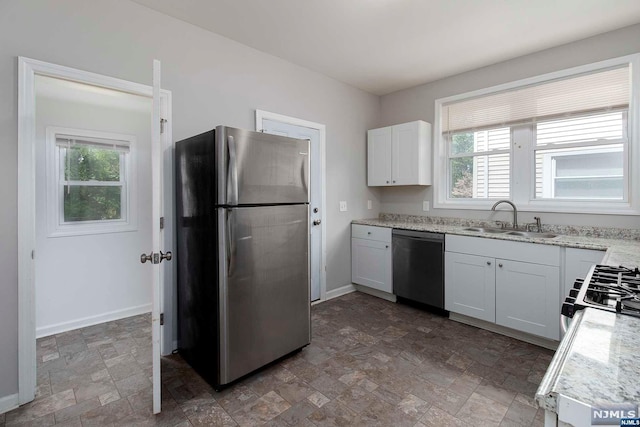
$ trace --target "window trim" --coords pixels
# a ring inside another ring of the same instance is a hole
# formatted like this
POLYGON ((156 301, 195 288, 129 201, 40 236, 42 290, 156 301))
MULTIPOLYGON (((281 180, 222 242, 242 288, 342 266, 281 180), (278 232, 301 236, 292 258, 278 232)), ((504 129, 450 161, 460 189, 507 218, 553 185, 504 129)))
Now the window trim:
POLYGON ((137 231, 137 202, 136 139, 134 135, 52 126, 47 126, 46 131, 46 170, 47 192, 47 237, 61 237, 124 232, 137 231), (56 140, 62 135, 67 136, 75 136, 79 139, 94 139, 119 141, 121 145, 128 145, 129 149, 128 153, 120 158, 122 175, 121 180, 123 191, 122 219, 73 222, 64 222, 63 197, 60 189, 64 187, 63 182, 60 178, 61 170, 59 148, 56 140))
MULTIPOLYGON (((604 70, 618 66, 630 65, 632 89, 628 111, 628 135, 627 156, 625 160, 625 167, 628 172, 628 179, 625 187, 628 200, 599 202, 592 201, 535 199, 535 180, 531 178, 533 171, 529 159, 529 150, 513 150, 512 144, 511 157, 512 164, 527 165, 516 170, 512 167, 510 172, 511 182, 516 183, 525 180, 529 183, 528 191, 516 193, 517 185, 510 185, 511 199, 521 211, 603 214, 640 215, 640 197, 638 193, 640 183, 640 54, 634 54, 558 71, 447 97, 435 100, 434 135, 434 209, 459 209, 488 210, 497 199, 460 199, 450 198, 448 194, 448 149, 445 138, 442 134, 442 107, 447 104, 472 98, 490 95, 494 93, 512 90, 522 87, 604 70)), ((512 133, 524 131, 521 125, 513 125, 512 133)), ((534 138, 533 132, 525 131, 532 135, 521 135, 530 139, 534 138)))

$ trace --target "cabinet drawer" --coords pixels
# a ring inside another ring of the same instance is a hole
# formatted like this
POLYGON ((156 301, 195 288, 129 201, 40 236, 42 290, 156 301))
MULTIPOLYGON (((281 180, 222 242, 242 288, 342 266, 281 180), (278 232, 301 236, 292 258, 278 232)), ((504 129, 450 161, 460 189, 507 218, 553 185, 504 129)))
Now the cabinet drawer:
POLYGON ((352 224, 352 237, 355 238, 365 239, 378 241, 387 243, 391 243, 392 233, 392 228, 363 225, 357 224, 352 224))

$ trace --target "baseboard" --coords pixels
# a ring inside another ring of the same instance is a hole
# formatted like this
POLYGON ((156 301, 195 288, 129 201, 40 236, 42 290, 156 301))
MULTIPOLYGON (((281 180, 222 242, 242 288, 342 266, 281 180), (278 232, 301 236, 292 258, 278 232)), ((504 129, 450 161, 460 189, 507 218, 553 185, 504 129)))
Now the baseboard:
POLYGON ((40 338, 68 331, 124 318, 151 312, 151 303, 109 312, 97 315, 60 323, 52 325, 36 328, 36 338, 40 338))
POLYGON ((365 286, 355 284, 354 286, 357 291, 383 299, 395 303, 397 300, 396 295, 385 292, 365 286))
POLYGON ((326 297, 324 301, 325 301, 345 295, 353 292, 356 290, 353 284, 348 284, 346 285, 336 289, 331 290, 326 292, 326 297))
POLYGON ((523 332, 515 330, 492 323, 451 312, 449 316, 450 320, 452 320, 487 330, 526 342, 555 351, 559 344, 559 342, 523 332))
POLYGON ((0 414, 5 413, 18 407, 19 405, 19 394, 15 394, 11 395, 0 398, 0 414))

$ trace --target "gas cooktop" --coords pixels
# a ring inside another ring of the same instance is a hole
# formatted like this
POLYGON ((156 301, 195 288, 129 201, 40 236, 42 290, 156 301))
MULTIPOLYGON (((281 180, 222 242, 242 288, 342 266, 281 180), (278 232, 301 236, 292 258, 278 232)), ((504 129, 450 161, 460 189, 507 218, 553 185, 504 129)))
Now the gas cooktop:
POLYGON ((563 304, 562 311, 563 316, 571 317, 579 309, 589 307, 640 317, 640 270, 623 267, 617 267, 602 265, 595 265, 584 280, 580 279, 576 280, 573 288, 563 304))

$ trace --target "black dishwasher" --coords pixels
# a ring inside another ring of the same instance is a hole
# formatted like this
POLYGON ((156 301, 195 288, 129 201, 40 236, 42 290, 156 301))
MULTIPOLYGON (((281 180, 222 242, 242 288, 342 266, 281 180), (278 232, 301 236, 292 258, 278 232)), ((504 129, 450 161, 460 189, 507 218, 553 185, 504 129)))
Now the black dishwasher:
POLYGON ((428 232, 423 232, 394 229, 392 233, 393 265, 393 291, 396 296, 444 310, 444 234, 428 232))

